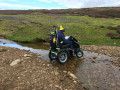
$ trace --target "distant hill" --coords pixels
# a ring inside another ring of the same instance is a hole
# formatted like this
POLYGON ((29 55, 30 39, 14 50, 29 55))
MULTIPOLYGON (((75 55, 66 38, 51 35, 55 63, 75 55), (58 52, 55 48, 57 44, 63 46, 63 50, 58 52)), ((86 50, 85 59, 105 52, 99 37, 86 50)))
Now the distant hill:
POLYGON ((109 18, 114 17, 112 18, 116 17, 114 18, 120 18, 120 7, 99 7, 95 8, 89 8, 75 9, 58 9, 48 10, 44 9, 38 10, 0 10, 0 14, 9 15, 25 14, 37 13, 41 12, 39 13, 50 14, 61 14, 59 15, 67 14, 79 16, 82 16, 87 15, 91 17, 105 18, 109 18))

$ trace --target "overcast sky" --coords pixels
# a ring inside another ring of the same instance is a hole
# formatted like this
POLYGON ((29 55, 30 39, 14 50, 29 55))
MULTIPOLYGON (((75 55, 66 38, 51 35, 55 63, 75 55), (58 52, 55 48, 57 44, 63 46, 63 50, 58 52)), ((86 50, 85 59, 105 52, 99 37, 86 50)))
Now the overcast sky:
POLYGON ((116 6, 120 6, 120 0, 0 0, 0 9, 17 9, 21 10, 26 9, 60 9, 75 8, 81 8, 96 7, 107 7, 116 6))

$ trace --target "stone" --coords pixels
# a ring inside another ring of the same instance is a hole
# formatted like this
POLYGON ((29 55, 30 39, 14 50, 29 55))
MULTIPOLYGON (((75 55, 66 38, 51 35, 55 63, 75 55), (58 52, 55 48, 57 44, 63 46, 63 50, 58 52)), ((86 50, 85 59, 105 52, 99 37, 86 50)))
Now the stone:
POLYGON ((32 59, 30 57, 26 57, 26 59, 32 59))
POLYGON ((67 73, 67 71, 62 71, 65 73, 67 73))
POLYGON ((31 57, 32 55, 25 54, 24 57, 31 57))
POLYGON ((14 66, 21 62, 21 61, 22 60, 18 59, 14 61, 10 64, 10 66, 14 66))
POLYGON ((50 65, 51 64, 47 64, 48 68, 50 65))
POLYGON ((5 44, 7 43, 2 43, 5 44))
POLYGON ((55 73, 56 76, 59 75, 59 74, 56 70, 55 73))
POLYGON ((92 63, 96 63, 93 59, 92 63))
POLYGON ((59 88, 58 84, 57 86, 56 84, 55 87, 59 88))
POLYGON ((98 57, 94 56, 93 59, 96 59, 98 57))
POLYGON ((76 84, 78 82, 76 81, 72 81, 76 84))
POLYGON ((69 72, 68 74, 74 79, 78 79, 77 78, 73 73, 69 72))

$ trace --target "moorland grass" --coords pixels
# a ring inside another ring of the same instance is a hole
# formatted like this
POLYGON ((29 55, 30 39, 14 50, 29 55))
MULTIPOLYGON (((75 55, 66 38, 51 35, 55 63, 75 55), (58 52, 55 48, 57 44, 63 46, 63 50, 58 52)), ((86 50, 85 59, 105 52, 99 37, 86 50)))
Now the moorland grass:
POLYGON ((117 20, 113 18, 97 18, 85 16, 72 16, 68 15, 63 16, 52 14, 51 14, 33 13, 31 14, 23 15, 0 15, 0 16, 4 16, 19 17, 28 18, 25 20, 4 20, 0 20, 0 35, 11 40, 22 42, 36 42, 38 38, 46 41, 49 41, 49 35, 53 25, 58 25, 58 26, 62 25, 65 29, 66 30, 65 35, 69 35, 72 36, 76 35, 76 37, 78 40, 80 44, 95 45, 115 45, 120 46, 120 39, 111 39, 111 38, 106 36, 106 33, 110 32, 115 33, 115 30, 110 30, 106 28, 109 26, 115 26, 120 25, 120 20, 117 20), (101 27, 102 25, 102 29, 101 27))

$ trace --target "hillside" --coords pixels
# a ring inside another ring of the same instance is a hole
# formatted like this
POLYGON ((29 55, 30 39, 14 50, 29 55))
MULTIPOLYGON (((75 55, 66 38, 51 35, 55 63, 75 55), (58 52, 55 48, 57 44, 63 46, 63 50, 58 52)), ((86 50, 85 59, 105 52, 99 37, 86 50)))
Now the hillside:
POLYGON ((0 14, 7 15, 11 15, 26 14, 37 13, 52 14, 61 14, 59 15, 63 14, 66 14, 78 16, 82 16, 87 15, 93 17, 100 17, 104 18, 102 17, 107 18, 113 17, 120 18, 120 7, 98 7, 96 8, 89 8, 75 9, 59 9, 47 10, 43 9, 39 10, 0 10, 0 14))
POLYGON ((51 10, 1 10, 0 13, 0 36, 3 36, 8 39, 20 42, 26 42, 49 41, 49 35, 52 29, 52 26, 55 25, 59 26, 62 25, 66 30, 66 31, 65 35, 69 35, 72 36, 77 35, 77 37, 76 37, 79 41, 80 44, 105 45, 116 45, 120 46, 120 18, 119 20, 120 14, 119 15, 120 12, 119 7, 111 7, 109 8, 91 8, 77 9, 51 10))

